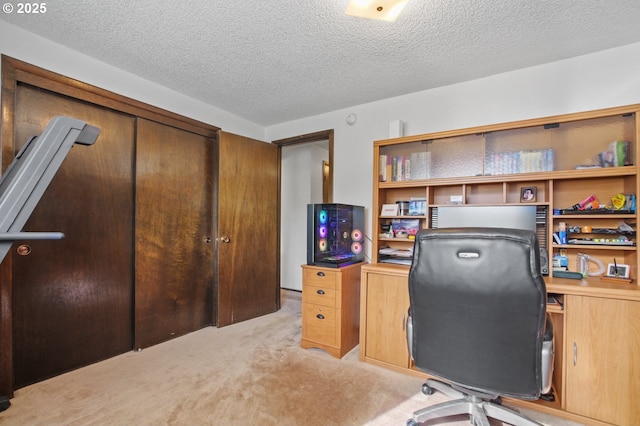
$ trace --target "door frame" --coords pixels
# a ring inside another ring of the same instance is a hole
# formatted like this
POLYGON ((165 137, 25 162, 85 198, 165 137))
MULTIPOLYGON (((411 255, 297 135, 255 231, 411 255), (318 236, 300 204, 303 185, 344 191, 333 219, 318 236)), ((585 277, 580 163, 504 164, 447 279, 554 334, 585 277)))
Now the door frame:
MULTIPOLYGON (((278 240, 280 244, 282 240, 282 226, 280 226, 282 218, 281 216, 283 211, 282 204, 282 148, 289 146, 307 144, 328 141, 328 161, 329 169, 325 181, 323 181, 323 187, 326 183, 326 188, 323 188, 323 198, 326 197, 322 202, 329 203, 333 202, 334 140, 334 129, 320 131, 273 141, 271 143, 277 146, 278 176, 279 174, 278 191, 278 204, 280 207, 278 217, 278 240)), ((278 266, 278 277, 280 289, 282 289, 282 259, 279 255, 278 266)))
MULTIPOLYGON (((329 149, 329 161, 328 159, 329 171, 326 181, 327 185, 327 199, 322 201, 328 203, 333 202, 333 179, 334 147, 334 130, 332 129, 325 130, 316 132, 277 140, 270 142, 278 147, 278 161, 279 173, 281 176, 282 158, 282 148, 286 146, 298 145, 303 144, 328 141, 329 149)), ((279 182, 278 193, 279 203, 281 199, 281 186, 279 182)))

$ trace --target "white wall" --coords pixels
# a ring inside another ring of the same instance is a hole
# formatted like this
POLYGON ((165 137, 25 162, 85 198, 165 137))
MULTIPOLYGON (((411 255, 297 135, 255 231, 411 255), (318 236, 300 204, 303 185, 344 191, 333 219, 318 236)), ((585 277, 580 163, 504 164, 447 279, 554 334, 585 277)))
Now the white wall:
POLYGON ((308 203, 322 203, 322 160, 328 160, 328 150, 323 143, 307 143, 296 145, 282 147, 281 174, 281 206, 287 206, 282 208, 281 217, 281 287, 296 290, 302 290, 302 273, 300 266, 306 263, 307 239, 306 229, 307 223, 306 208, 308 203))
POLYGON ((310 203, 323 203, 323 162, 328 162, 329 160, 328 141, 319 141, 311 143, 304 144, 311 153, 311 160, 308 171, 311 175, 310 184, 310 203))
MULTIPOLYGON (((372 141, 388 138, 389 121, 403 120, 405 136, 461 128, 640 103, 640 42, 625 46, 571 59, 525 69, 358 106, 325 114, 271 126, 266 129, 266 140, 274 140, 334 128, 334 202, 362 205, 366 206, 367 236, 371 237, 372 169, 372 141), (358 118, 353 126, 346 125, 345 118, 351 113, 356 113, 358 118)), ((366 252, 371 256, 369 244, 366 252)))
POLYGON ((0 53, 31 64, 130 98, 218 127, 229 132, 260 140, 266 140, 263 127, 222 110, 199 101, 104 63, 33 34, 0 20, 0 53))

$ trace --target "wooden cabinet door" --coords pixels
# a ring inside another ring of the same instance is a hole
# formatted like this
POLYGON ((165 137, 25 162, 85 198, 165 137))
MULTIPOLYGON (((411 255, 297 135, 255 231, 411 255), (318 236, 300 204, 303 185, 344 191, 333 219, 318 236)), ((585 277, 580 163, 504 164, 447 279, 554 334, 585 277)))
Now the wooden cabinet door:
POLYGON ((138 118, 136 158, 135 265, 135 348, 146 347, 196 330, 212 324, 213 294, 214 280, 213 275, 213 163, 214 141, 209 138, 163 124, 138 118))
POLYGON ((405 326, 409 304, 409 299, 407 277, 370 273, 366 273, 366 314, 365 357, 404 368, 409 368, 409 356, 406 338, 405 326))
POLYGON ((637 399, 640 393, 640 302, 581 296, 567 296, 566 307, 566 354, 565 358, 566 372, 566 410, 571 412, 618 425, 640 425, 640 406, 637 399))
MULTIPOLYGON (((134 117, 25 85, 18 85, 16 92, 13 147, 6 147, 5 153, 15 153, 29 137, 40 133, 55 115, 67 115, 84 121, 101 129, 101 134, 92 146, 74 146, 35 209, 25 227, 24 231, 59 231, 65 233, 65 239, 52 241, 17 241, 3 265, 12 268, 11 277, 13 292, 13 365, 16 388, 128 351, 132 348, 133 204, 133 156, 135 121, 134 117), (16 249, 21 243, 32 248, 27 256, 18 255, 16 249)), ((9 343, 3 342, 2 347, 11 347, 9 343)))
POLYGON ((278 279, 279 267, 279 200, 278 196, 279 174, 277 147, 271 144, 220 131, 218 173, 218 254, 217 258, 218 274, 218 299, 217 326, 224 326, 274 312, 278 309, 280 292, 278 279))

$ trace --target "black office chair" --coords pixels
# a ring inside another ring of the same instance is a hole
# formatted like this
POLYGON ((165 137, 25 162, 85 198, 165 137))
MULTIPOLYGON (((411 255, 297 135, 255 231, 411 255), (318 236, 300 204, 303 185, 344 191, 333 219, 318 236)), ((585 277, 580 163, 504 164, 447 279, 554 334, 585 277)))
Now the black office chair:
POLYGON ((423 386, 423 393, 429 394, 436 389, 456 399, 419 410, 406 423, 411 426, 433 419, 468 413, 473 425, 489 425, 487 416, 515 425, 540 425, 516 411, 502 405, 501 396, 530 400, 536 399, 550 391, 553 360, 553 343, 551 325, 546 313, 546 288, 540 272, 539 250, 535 232, 497 228, 449 228, 421 230, 416 237, 413 259, 409 277, 410 310, 407 331, 409 350, 417 368, 448 383, 429 378, 423 386))

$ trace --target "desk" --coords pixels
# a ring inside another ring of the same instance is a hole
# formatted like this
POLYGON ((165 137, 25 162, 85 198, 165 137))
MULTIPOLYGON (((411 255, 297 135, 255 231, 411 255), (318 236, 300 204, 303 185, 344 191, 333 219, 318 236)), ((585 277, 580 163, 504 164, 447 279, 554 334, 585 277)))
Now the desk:
MULTIPOLYGON (((555 402, 508 400, 514 404, 541 411, 585 424, 600 425, 608 424, 625 425, 640 425, 640 405, 637 400, 640 393, 640 288, 635 284, 616 284, 594 278, 579 280, 547 278, 547 292, 558 295, 564 305, 548 305, 554 324, 555 357, 553 385, 556 398, 555 402)), ((427 376, 413 367, 406 345, 405 322, 409 305, 408 284, 408 267, 399 265, 367 264, 362 267, 361 274, 360 361, 422 377, 427 376)))

